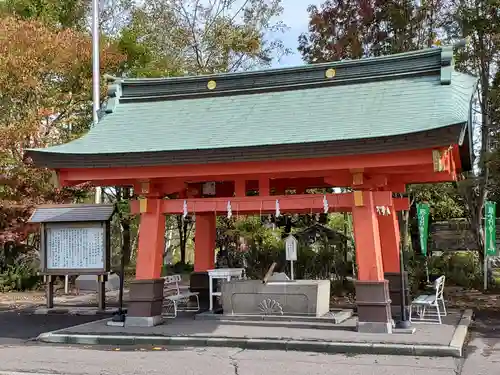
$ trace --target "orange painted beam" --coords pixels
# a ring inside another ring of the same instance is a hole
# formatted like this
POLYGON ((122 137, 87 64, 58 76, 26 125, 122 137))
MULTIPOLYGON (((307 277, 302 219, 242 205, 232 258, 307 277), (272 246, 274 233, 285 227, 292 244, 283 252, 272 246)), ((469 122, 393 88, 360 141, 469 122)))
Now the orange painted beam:
POLYGON ((263 178, 258 181, 258 186, 259 196, 268 196, 270 195, 271 183, 270 179, 264 178, 263 178))
POLYGON ((393 198, 394 208, 396 211, 400 211, 409 210, 410 206, 410 202, 408 198, 393 198))
POLYGON ((434 172, 433 165, 431 164, 420 164, 420 165, 393 167, 366 168, 364 172, 368 175, 395 175, 400 174, 419 173, 423 173, 425 174, 434 172))
MULTIPOLYGON (((304 172, 300 173, 300 177, 285 177, 291 173, 280 174, 278 178, 269 179, 268 175, 242 176, 238 176, 247 180, 246 186, 248 190, 259 190, 259 179, 268 179, 270 189, 284 188, 300 190, 315 188, 342 187, 350 187, 352 184, 352 176, 348 170, 339 170, 337 171, 315 172, 304 172)), ((401 190, 401 184, 416 183, 422 183, 429 177, 424 177, 438 174, 444 178, 433 177, 429 180, 450 181, 449 177, 444 177, 444 172, 432 172, 432 165, 425 168, 419 168, 416 166, 409 166, 402 171, 398 169, 391 173, 389 169, 385 168, 377 169, 372 168, 370 173, 365 174, 369 177, 388 178, 397 185, 392 191, 404 192, 404 186, 401 190)), ((228 196, 229 189, 232 190, 230 195, 232 195, 234 190, 234 176, 202 176, 198 178, 178 178, 174 179, 166 178, 151 179, 161 186, 165 195, 182 191, 186 184, 192 186, 200 184, 207 181, 219 181, 232 186, 223 186, 224 196, 228 196)), ((137 179, 109 179, 105 180, 88 181, 97 186, 134 186, 138 183, 137 179)), ((86 180, 77 180, 69 181, 63 173, 61 182, 63 186, 76 185, 87 182, 86 180)), ((222 188, 221 184, 217 184, 217 189, 222 188)), ((392 190, 389 185, 386 190, 392 190)))
POLYGON ((259 162, 237 162, 202 164, 178 165, 151 167, 136 167, 96 168, 66 169, 60 170, 60 176, 61 184, 73 181, 94 181, 143 179, 166 178, 182 178, 187 180, 202 176, 239 176, 268 174, 295 173, 298 178, 302 173, 314 171, 318 172, 345 169, 392 167, 399 167, 432 164, 432 149, 427 149, 411 151, 375 154, 344 156, 303 159, 271 160, 259 162))
POLYGON ((247 192, 246 185, 246 180, 244 179, 237 179, 235 182, 235 195, 239 197, 243 197, 246 196, 246 190, 247 192))
MULTIPOLYGON (((323 203, 324 195, 318 194, 307 194, 303 195, 293 195, 271 196, 262 197, 258 196, 237 197, 227 198, 198 198, 186 200, 189 214, 204 213, 223 213, 227 212, 227 205, 229 200, 234 215, 241 214, 249 215, 256 214, 273 214, 276 210, 276 200, 279 201, 280 209, 281 213, 319 213, 323 212, 323 203)), ((330 212, 350 212, 354 204, 353 193, 345 193, 341 194, 326 194, 330 212)), ((398 211, 400 210, 407 209, 409 204, 407 199, 392 199, 392 192, 381 191, 373 192, 373 198, 376 206, 389 206, 398 211)), ((161 212, 165 214, 182 214, 184 211, 184 199, 168 199, 162 201, 161 212)), ((137 201, 131 201, 131 212, 136 215, 139 211, 139 206, 137 201)))
POLYGON ((390 183, 411 184, 436 183, 445 182, 457 181, 457 176, 455 172, 433 172, 435 173, 419 174, 404 174, 392 176, 390 178, 390 183))

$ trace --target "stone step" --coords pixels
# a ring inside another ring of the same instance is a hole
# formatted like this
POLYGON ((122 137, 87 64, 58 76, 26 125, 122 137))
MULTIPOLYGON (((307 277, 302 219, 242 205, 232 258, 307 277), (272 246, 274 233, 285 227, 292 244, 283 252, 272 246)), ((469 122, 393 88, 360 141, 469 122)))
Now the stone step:
POLYGON ((312 322, 288 321, 255 321, 241 320, 237 321, 220 319, 222 320, 217 320, 217 324, 226 325, 250 326, 267 327, 276 327, 305 329, 345 329, 344 325, 333 323, 312 322))
POLYGON ((206 312, 195 315, 195 320, 214 320, 218 322, 239 322, 265 323, 270 325, 278 323, 295 324, 317 324, 336 325, 345 321, 353 316, 353 310, 349 309, 343 310, 333 310, 321 317, 301 315, 273 315, 241 314, 228 315, 206 312))

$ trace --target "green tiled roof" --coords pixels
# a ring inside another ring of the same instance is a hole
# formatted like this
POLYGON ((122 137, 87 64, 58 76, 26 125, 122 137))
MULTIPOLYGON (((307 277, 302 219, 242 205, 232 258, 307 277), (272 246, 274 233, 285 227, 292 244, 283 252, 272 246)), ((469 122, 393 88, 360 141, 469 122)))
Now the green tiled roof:
POLYGON ((110 85, 110 96, 103 118, 90 132, 81 138, 67 144, 29 152, 35 159, 43 154, 111 154, 214 149, 352 140, 402 135, 432 130, 458 124, 467 124, 470 117, 470 103, 477 81, 475 77, 452 71, 451 49, 437 48, 380 58, 312 65, 303 67, 200 77, 186 77, 170 79, 117 79, 110 85), (335 78, 325 78, 325 70, 335 68, 335 78), (207 89, 207 83, 212 80, 218 84, 214 90, 207 89))

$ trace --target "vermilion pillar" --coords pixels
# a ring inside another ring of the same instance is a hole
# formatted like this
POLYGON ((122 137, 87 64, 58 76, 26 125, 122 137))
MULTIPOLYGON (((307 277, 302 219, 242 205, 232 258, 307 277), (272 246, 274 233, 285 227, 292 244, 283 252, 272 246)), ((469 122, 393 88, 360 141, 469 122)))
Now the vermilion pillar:
POLYGON ((390 215, 378 215, 378 222, 380 233, 381 252, 382 252, 383 269, 385 273, 400 273, 400 253, 399 249, 400 243, 400 233, 396 210, 391 208, 390 215))
POLYGON ((140 221, 138 247, 136 270, 136 280, 130 283, 129 296, 128 312, 125 324, 128 326, 152 326, 162 323, 163 288, 165 282, 161 277, 161 272, 163 261, 163 256, 165 245, 165 217, 161 211, 161 204, 162 200, 157 197, 148 197, 140 200, 140 221))
POLYGON ((195 231, 195 261, 194 268, 195 272, 203 272, 215 268, 215 263, 214 256, 215 258, 216 235, 216 217, 214 213, 204 213, 200 214, 196 214, 195 231))
POLYGON ((358 331, 376 333, 392 333, 392 323, 388 283, 384 278, 381 244, 378 218, 374 196, 377 192, 365 191, 356 191, 353 193, 354 199, 354 206, 352 211, 358 273, 358 279, 355 283, 356 293, 356 300, 358 315, 358 331))
POLYGON ((136 269, 136 279, 143 280, 156 279, 161 277, 161 273, 163 261, 163 256, 165 248, 165 217, 160 210, 161 199, 146 199, 147 208, 147 212, 141 213, 140 220, 137 258, 136 269))
POLYGON ((355 192, 356 195, 360 196, 362 200, 354 207, 352 212, 353 218, 353 225, 356 249, 356 257, 358 269, 358 280, 365 281, 379 281, 384 280, 383 269, 381 246, 378 220, 373 198, 373 192, 355 192))
POLYGON ((389 292, 390 294, 392 315, 395 317, 399 316, 401 311, 401 300, 402 278, 406 286, 405 291, 406 305, 408 306, 410 301, 410 297, 408 293, 408 280, 407 271, 401 276, 400 255, 400 229, 396 211, 392 207, 389 215, 379 215, 378 220, 379 224, 383 263, 384 275, 389 284, 389 292))

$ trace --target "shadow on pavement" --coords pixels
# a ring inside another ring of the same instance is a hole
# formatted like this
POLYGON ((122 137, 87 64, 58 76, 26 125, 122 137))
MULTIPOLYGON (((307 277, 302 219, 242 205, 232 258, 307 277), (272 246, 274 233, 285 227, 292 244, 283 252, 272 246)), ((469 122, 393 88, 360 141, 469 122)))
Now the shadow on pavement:
POLYGON ((44 332, 67 328, 76 325, 94 321, 107 317, 103 315, 95 315, 81 316, 61 314, 47 315, 34 315, 30 309, 22 310, 6 311, 0 312, 0 344, 17 344, 35 339, 39 334, 44 332))
POLYGON ((479 351, 482 357, 488 356, 488 350, 499 350, 494 348, 500 343, 500 312, 496 309, 477 309, 474 314, 474 321, 470 328, 470 332, 469 343, 466 349, 466 358, 475 355, 479 351), (477 339, 480 339, 485 345, 478 348, 477 343, 477 339))
POLYGON ((474 322, 470 330, 478 335, 494 339, 495 338, 500 340, 500 311, 494 310, 477 310, 474 314, 474 322))

